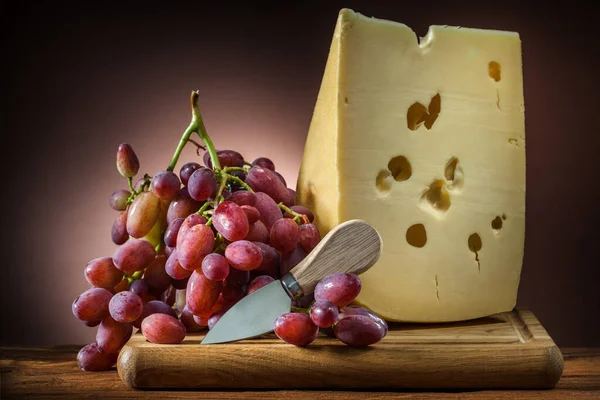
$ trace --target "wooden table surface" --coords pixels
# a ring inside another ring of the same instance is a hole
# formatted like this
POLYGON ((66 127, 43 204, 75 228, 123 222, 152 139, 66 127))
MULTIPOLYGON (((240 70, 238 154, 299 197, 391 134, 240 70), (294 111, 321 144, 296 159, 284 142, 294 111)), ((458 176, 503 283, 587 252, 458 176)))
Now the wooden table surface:
POLYGON ((81 372, 76 363, 76 357, 79 347, 73 346, 65 346, 45 348, 29 347, 0 347, 0 399, 25 398, 100 398, 104 399, 123 398, 144 398, 169 399, 173 398, 216 399, 308 399, 381 399, 400 398, 404 399, 433 398, 453 399, 458 398, 530 399, 549 398, 553 399, 576 398, 600 398, 600 348, 561 348, 564 358, 564 370, 562 378, 554 389, 541 391, 526 390, 512 391, 443 391, 439 392, 401 391, 392 392, 384 391, 365 392, 361 391, 298 391, 294 390, 278 391, 145 391, 129 389, 119 378, 115 369, 104 372, 81 372))

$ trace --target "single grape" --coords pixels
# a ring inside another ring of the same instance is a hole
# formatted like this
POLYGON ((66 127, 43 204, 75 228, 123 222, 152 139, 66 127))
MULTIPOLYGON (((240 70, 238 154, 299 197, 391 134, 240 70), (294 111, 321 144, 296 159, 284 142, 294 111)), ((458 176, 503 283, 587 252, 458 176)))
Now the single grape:
POLYGON ((252 162, 252 166, 253 166, 257 165, 268 169, 272 171, 275 171, 275 166, 273 162, 268 158, 264 157, 259 157, 252 162))
POLYGON ((229 304, 235 304, 247 294, 242 286, 233 285, 225 281, 224 285, 222 289, 222 297, 225 302, 229 304))
POLYGON ((336 273, 323 278, 316 286, 314 292, 316 301, 325 300, 329 300, 337 306, 340 307, 344 307, 351 303, 359 294, 361 290, 361 282, 357 275, 345 273, 336 273))
POLYGON ((168 226, 163 238, 165 246, 174 247, 176 246, 179 231, 185 219, 183 218, 178 218, 170 222, 168 226))
MULTIPOLYGON (((231 150, 220 150, 216 152, 218 157, 221 168, 228 167, 244 167, 244 160, 243 156, 239 153, 235 151, 231 150)), ((212 169, 212 164, 209 152, 206 152, 203 157, 203 161, 207 168, 212 169)))
POLYGON ((194 213, 186 217, 182 223, 178 231, 176 241, 176 247, 181 247, 183 240, 189 229, 193 226, 202 224, 203 225, 207 223, 207 219, 198 214, 194 213))
POLYGON ((275 222, 283 217, 282 213, 280 209, 277 204, 268 194, 260 192, 255 193, 256 201, 254 207, 259 211, 260 215, 260 220, 266 227, 269 232, 271 228, 275 222))
POLYGON ((182 187, 178 192, 174 198, 169 205, 167 213, 167 224, 170 224, 174 219, 181 218, 185 218, 191 214, 195 212, 201 207, 202 203, 193 199, 189 194, 187 187, 182 187))
POLYGON ((187 306, 192 313, 198 315, 203 315, 210 311, 218 299, 222 289, 223 285, 221 281, 214 281, 209 279, 202 274, 201 270, 195 270, 190 277, 188 283, 186 290, 186 302, 187 306))
MULTIPOLYGON (((171 284, 174 288, 179 290, 186 289, 188 281, 189 281, 189 277, 182 279, 173 279, 171 280, 171 284)), ((191 277, 191 272, 190 275, 191 277)))
MULTIPOLYGON (((314 216, 313 212, 309 209, 305 207, 299 205, 295 205, 290 207, 291 210, 299 214, 306 215, 306 216, 311 224, 314 220, 314 216)), ((294 218, 294 216, 286 212, 285 214, 285 218, 294 218)))
POLYGON ((122 323, 115 321, 110 315, 109 317, 104 318, 100 324, 96 333, 96 341, 101 352, 114 353, 119 352, 132 335, 133 328, 130 323, 122 323))
POLYGON ((289 194, 286 185, 284 185, 277 175, 278 173, 266 168, 259 166, 253 166, 249 171, 247 175, 246 182, 255 192, 262 192, 267 194, 277 203, 282 202, 286 203, 289 199, 289 194))
POLYGON ((126 211, 121 212, 114 222, 111 229, 111 238, 114 244, 121 245, 125 243, 130 237, 127 231, 127 222, 128 210, 124 210, 126 211))
POLYGON ((177 317, 176 311, 166 303, 160 300, 151 300, 144 304, 143 308, 142 313, 138 319, 133 322, 133 326, 139 329, 143 320, 148 316, 157 313, 161 313, 170 315, 174 317, 177 317))
POLYGON ((179 175, 182 182, 184 186, 188 184, 189 177, 193 174, 193 172, 203 167, 199 164, 195 162, 188 162, 181 167, 179 175))
POLYGON ((145 301, 149 293, 149 288, 145 280, 141 279, 136 279, 129 285, 129 289, 128 290, 138 295, 142 300, 143 301, 145 301))
POLYGON ((280 275, 282 277, 290 271, 305 258, 306 258, 307 254, 300 244, 298 243, 292 251, 281 254, 280 269, 280 275))
POLYGON ((116 165, 119 172, 123 177, 129 178, 135 176, 138 172, 140 164, 138 159, 135 153, 130 145, 126 143, 123 143, 119 145, 117 152, 117 161, 116 165))
POLYGON ((196 170, 190 177, 187 186, 190 196, 197 201, 204 201, 212 197, 217 193, 218 187, 214 172, 212 170, 205 168, 196 170))
POLYGON ((156 344, 176 344, 180 343, 184 340, 186 333, 186 329, 182 322, 171 316, 164 314, 153 314, 144 319, 141 325, 141 331, 145 338, 149 341, 156 344))
POLYGON ((274 172, 275 174, 283 184, 287 189, 287 184, 284 178, 279 172, 275 171, 274 172))
POLYGON ((276 279, 279 277, 280 257, 279 253, 272 247, 264 243, 258 242, 253 243, 258 246, 261 251, 263 261, 262 261, 260 265, 255 271, 260 271, 262 275, 267 275, 271 276, 276 279))
POLYGON ((199 326, 203 328, 207 327, 208 325, 208 321, 210 317, 210 315, 204 316, 196 315, 192 314, 193 318, 193 321, 199 326))
POLYGON ((269 233, 265 225, 259 220, 249 226, 249 231, 245 238, 247 240, 254 242, 261 242, 266 244, 269 240, 269 233))
POLYGON ((245 238, 249 231, 249 222, 243 209, 235 203, 227 201, 224 201, 218 205, 213 214, 212 219, 213 227, 229 241, 237 241, 245 238))
POLYGON ((239 240, 228 245, 225 250, 225 257, 230 265, 236 269, 249 271, 258 268, 262 262, 262 254, 257 245, 252 242, 245 240, 239 240))
POLYGON ((77 362, 80 369, 84 371, 104 371, 108 370, 115 365, 119 354, 118 353, 106 353, 100 352, 97 343, 93 342, 83 347, 79 352, 77 356, 77 362))
POLYGON ((92 260, 88 263, 84 271, 84 275, 86 279, 92 286, 111 290, 123 279, 123 272, 116 268, 111 257, 100 257, 92 260))
POLYGON ((109 201, 109 205, 113 210, 118 211, 124 211, 127 207, 127 201, 132 192, 122 189, 116 191, 110 196, 109 201))
POLYGON ((202 271, 208 279, 218 281, 222 281, 226 279, 230 272, 230 268, 225 257, 219 254, 215 253, 211 253, 204 258, 202 262, 202 271))
POLYGON ((114 263, 117 268, 127 274, 130 275, 137 271, 142 270, 150 265, 154 261, 156 254, 154 247, 148 241, 137 239, 132 239, 116 249, 112 257, 114 263))
POLYGON ((162 205, 161 200, 152 193, 150 192, 144 192, 139 195, 136 198, 130 206, 128 211, 127 222, 127 231, 133 238, 141 238, 147 235, 158 220, 162 205))
POLYGON ((281 252, 288 252, 293 250, 297 245, 299 237, 299 229, 298 225, 294 220, 282 218, 276 221, 273 225, 270 231, 270 235, 269 244, 277 250, 281 252))
POLYGON ((204 257, 212 252, 214 243, 214 234, 211 228, 202 224, 191 226, 187 232, 180 246, 177 247, 177 251, 179 262, 184 269, 193 269, 200 268, 202 260, 204 257))
POLYGON ((387 335, 388 330, 388 326, 387 322, 376 314, 369 310, 361 306, 353 305, 345 307, 341 310, 341 314, 339 315, 339 319, 344 318, 351 315, 362 315, 367 316, 374 320, 377 323, 382 326, 382 327, 387 335))
POLYGON ((288 188, 289 198, 289 200, 285 203, 284 204, 289 207, 291 207, 295 205, 296 201, 296 191, 290 188, 288 188))
POLYGON ((179 178, 176 174, 171 171, 162 171, 156 174, 155 174, 151 181, 151 190, 158 198, 169 201, 173 199, 176 195, 181 185, 179 178))
POLYGON ((276 319, 274 326, 274 332, 279 338, 290 344, 298 346, 306 346, 313 342, 318 335, 319 329, 307 314, 291 312, 282 315, 276 319))
POLYGON ((163 255, 158 255, 150 265, 146 269, 144 273, 144 278, 150 290, 154 292, 161 292, 165 290, 169 287, 171 281, 171 277, 167 274, 165 266, 166 262, 166 257, 163 255))
POLYGON ((227 200, 235 203, 241 206, 247 205, 248 206, 254 206, 256 203, 256 197, 254 193, 246 190, 240 190, 233 193, 229 196, 227 200))
POLYGON ((180 317, 179 317, 187 332, 194 332, 202 330, 206 325, 201 325, 196 322, 193 315, 185 305, 182 311, 180 317))
POLYGON ((320 301, 316 301, 312 306, 310 310, 310 318, 318 327, 323 328, 327 328, 333 326, 337 322, 339 311, 337 306, 331 302, 326 300, 322 300, 320 301))
POLYGON ((299 240, 300 244, 305 251, 309 253, 317 246, 321 239, 318 229, 314 224, 310 223, 311 224, 302 224, 299 229, 299 240))
POLYGON ((173 279, 177 280, 181 280, 189 277, 192 273, 192 271, 184 269, 179 262, 176 248, 166 262, 165 269, 166 273, 173 279))
POLYGON ((258 221, 260 217, 260 214, 256 208, 251 206, 245 205, 244 205, 240 207, 244 212, 248 220, 249 224, 252 224, 258 221))
POLYGON ((256 277, 252 280, 248 286, 247 293, 248 295, 274 281, 274 278, 270 276, 266 275, 262 275, 256 277))
POLYGON ((77 297, 72 304, 72 312, 77 318, 83 321, 95 321, 100 320, 107 316, 109 312, 108 306, 109 302, 113 295, 111 292, 103 288, 91 288, 86 291, 77 297))
POLYGON ((124 291, 118 293, 113 296, 109 303, 109 309, 111 317, 117 322, 126 323, 132 322, 139 318, 143 309, 143 303, 140 297, 132 291, 124 291))
POLYGON ((243 286, 249 283, 250 279, 250 271, 245 271, 239 270, 235 268, 230 268, 229 274, 226 279, 227 284, 235 286, 243 286))
POLYGON ((384 327, 369 316, 356 314, 352 315, 344 316, 334 325, 334 331, 335 335, 339 340, 348 345, 354 347, 364 347, 379 342, 386 335, 387 331, 384 327))

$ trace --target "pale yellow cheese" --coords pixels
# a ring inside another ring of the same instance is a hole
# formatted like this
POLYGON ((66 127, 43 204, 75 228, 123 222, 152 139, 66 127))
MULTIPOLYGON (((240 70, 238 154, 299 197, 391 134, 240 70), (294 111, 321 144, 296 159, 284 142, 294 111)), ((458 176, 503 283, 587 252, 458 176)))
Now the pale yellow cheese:
POLYGON ((371 222, 383 237, 383 251, 378 262, 361 277, 364 286, 357 301, 391 321, 433 322, 465 320, 510 310, 515 306, 523 258, 525 219, 525 155, 524 110, 520 37, 516 33, 432 25, 426 37, 419 40, 413 31, 403 24, 369 17, 345 9, 340 12, 306 143, 297 186, 298 202, 315 211, 317 225, 323 235, 343 221, 358 218, 371 222))

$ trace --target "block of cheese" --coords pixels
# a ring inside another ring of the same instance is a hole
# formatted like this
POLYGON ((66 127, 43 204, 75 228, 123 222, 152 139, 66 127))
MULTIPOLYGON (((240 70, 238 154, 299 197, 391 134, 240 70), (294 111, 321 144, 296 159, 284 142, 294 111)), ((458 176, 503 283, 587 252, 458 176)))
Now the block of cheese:
POLYGON ((377 263, 361 276, 363 287, 357 301, 391 321, 434 322, 467 320, 510 310, 515 306, 523 258, 525 221, 525 148, 521 42, 518 33, 445 26, 431 26, 426 36, 420 39, 404 24, 364 16, 344 8, 339 15, 306 142, 297 185, 297 202, 315 211, 317 225, 323 235, 341 222, 351 219, 365 219, 379 231, 383 240, 383 251, 377 263))

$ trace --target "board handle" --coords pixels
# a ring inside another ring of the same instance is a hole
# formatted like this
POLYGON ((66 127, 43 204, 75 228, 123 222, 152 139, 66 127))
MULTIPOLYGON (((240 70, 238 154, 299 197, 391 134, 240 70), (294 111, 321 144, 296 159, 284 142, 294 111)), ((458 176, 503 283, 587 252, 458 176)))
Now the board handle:
POLYGON ((359 275, 365 272, 378 260, 382 247, 382 239, 376 229, 364 220, 355 219, 344 222, 331 230, 307 256, 287 274, 282 279, 283 285, 292 299, 297 299, 312 293, 318 282, 326 276, 337 273, 347 273, 359 275))

